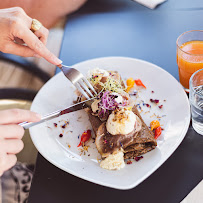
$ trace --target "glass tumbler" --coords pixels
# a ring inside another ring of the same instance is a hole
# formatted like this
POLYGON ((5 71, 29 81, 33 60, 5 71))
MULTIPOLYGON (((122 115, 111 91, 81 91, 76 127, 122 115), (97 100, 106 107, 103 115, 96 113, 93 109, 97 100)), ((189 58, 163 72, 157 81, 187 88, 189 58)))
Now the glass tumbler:
POLYGON ((176 43, 177 45, 177 61, 179 73, 179 79, 186 92, 189 92, 189 80, 193 73, 197 71, 198 70, 203 68, 203 30, 191 30, 193 31, 188 31, 179 36, 176 43))
POLYGON ((189 83, 190 91, 189 96, 191 108, 192 118, 192 125, 195 131, 200 134, 203 135, 203 69, 201 69, 197 71, 191 76, 189 83))

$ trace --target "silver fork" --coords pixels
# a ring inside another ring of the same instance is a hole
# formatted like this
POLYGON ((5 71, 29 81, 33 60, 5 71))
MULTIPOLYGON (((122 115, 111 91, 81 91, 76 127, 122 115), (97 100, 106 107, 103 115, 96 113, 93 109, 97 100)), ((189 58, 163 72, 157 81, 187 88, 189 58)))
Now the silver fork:
MULTIPOLYGON (((89 100, 90 98, 93 99, 97 94, 97 93, 89 82, 83 75, 82 73, 81 73, 77 70, 73 68, 61 64, 57 66, 62 70, 62 71, 64 74, 72 83, 81 93, 84 96, 89 100), (92 91, 92 92, 90 91, 91 89, 92 91)), ((24 129, 28 129, 28 128, 38 124, 54 118, 60 115, 62 115, 61 112, 63 111, 59 110, 51 113, 42 117, 41 121, 40 121, 36 123, 31 123, 25 122, 18 124, 21 125, 24 129)), ((73 104, 73 110, 75 106, 73 104)))
POLYGON ((97 95, 97 93, 92 86, 88 80, 84 77, 82 73, 81 73, 77 70, 68 66, 66 66, 62 64, 58 65, 58 66, 62 71, 64 74, 81 93, 83 95, 88 99, 89 99, 97 95), (90 91, 91 89, 92 91, 92 92, 90 91), (93 91, 93 95, 92 93, 93 91))

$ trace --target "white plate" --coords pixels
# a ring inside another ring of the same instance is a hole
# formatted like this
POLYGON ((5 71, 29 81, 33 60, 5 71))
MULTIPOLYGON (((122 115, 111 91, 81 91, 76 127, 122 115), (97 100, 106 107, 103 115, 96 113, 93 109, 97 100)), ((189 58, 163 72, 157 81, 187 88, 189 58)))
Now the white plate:
MULTIPOLYGON (((61 169, 73 175, 92 182, 109 187, 120 189, 129 189, 136 186, 150 175, 166 161, 168 157, 172 154, 182 141, 187 131, 190 120, 190 109, 188 99, 182 87, 168 72, 153 64, 137 59, 121 57, 106 57, 86 61, 72 66, 85 74, 90 69, 97 67, 109 70, 117 70, 125 80, 127 77, 140 78, 146 86, 147 90, 142 90, 139 94, 141 99, 148 103, 150 98, 159 99, 161 104, 163 104, 163 108, 159 109, 156 105, 152 105, 151 113, 144 113, 150 109, 142 106, 143 112, 141 113, 147 125, 156 118, 153 114, 161 116, 166 115, 160 121, 163 126, 164 130, 160 138, 158 138, 158 145, 156 149, 144 155, 144 158, 137 162, 133 161, 133 163, 118 171, 110 171, 100 168, 97 159, 99 155, 93 142, 89 142, 89 152, 80 156, 79 148, 77 146, 79 142, 78 135, 81 135, 84 131, 91 128, 88 118, 83 110, 69 114, 64 115, 56 119, 40 125, 31 128, 30 131, 33 142, 40 153, 50 162, 61 169), (63 134, 64 136, 60 139, 59 134, 64 130, 60 127, 66 119, 70 122, 63 134), (52 123, 58 122, 58 126, 56 129, 52 123), (72 146, 69 149, 68 145, 72 146)), ((70 105, 76 97, 74 93, 74 88, 61 72, 44 85, 37 95, 33 102, 31 109, 43 115, 70 105)), ((139 102, 140 98, 135 101, 139 102)))

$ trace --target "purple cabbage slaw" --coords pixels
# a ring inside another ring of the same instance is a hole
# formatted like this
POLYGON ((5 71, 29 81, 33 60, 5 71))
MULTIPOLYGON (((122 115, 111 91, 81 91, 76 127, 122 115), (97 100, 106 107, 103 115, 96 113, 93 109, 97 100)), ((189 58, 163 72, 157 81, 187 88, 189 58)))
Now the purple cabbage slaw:
POLYGON ((109 115, 111 111, 113 111, 118 108, 122 106, 126 106, 126 101, 125 101, 121 104, 117 103, 115 99, 117 95, 113 95, 110 91, 104 91, 99 94, 98 99, 102 100, 98 103, 98 107, 101 109, 98 114, 100 118, 104 117, 109 115))

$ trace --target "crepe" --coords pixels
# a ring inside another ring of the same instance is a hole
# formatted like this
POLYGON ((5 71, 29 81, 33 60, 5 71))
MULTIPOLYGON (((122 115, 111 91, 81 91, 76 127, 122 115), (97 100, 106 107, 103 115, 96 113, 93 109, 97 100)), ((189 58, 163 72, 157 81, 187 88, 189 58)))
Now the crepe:
POLYGON ((127 159, 134 158, 154 149, 157 145, 157 143, 152 132, 149 129, 146 124, 145 124, 136 107, 134 106, 132 109, 133 113, 135 113, 140 119, 142 123, 142 127, 140 131, 139 132, 135 132, 133 137, 126 136, 122 135, 112 135, 107 132, 106 127, 106 122, 102 122, 98 117, 93 115, 93 114, 90 108, 86 109, 87 112, 94 132, 97 138, 99 136, 104 136, 104 140, 105 140, 109 141, 101 146, 97 145, 98 150, 102 156, 102 157, 106 157, 110 154, 114 153, 118 151, 122 148, 124 152, 124 158, 127 159), (113 146, 111 146, 112 144, 113 142, 113 146))
MULTIPOLYGON (((100 92, 105 86, 101 85, 106 83, 111 77, 116 83, 116 87, 120 88, 122 97, 127 101, 128 105, 123 107, 122 104, 119 108, 124 109, 125 112, 128 108, 132 108, 131 114, 135 114, 139 124, 139 130, 137 130, 135 125, 134 129, 127 134, 116 134, 112 135, 107 129, 108 116, 113 112, 117 111, 115 108, 112 112, 108 110, 106 115, 103 116, 103 118, 100 117, 98 111, 97 113, 93 112, 92 108, 87 108, 86 111, 87 112, 94 132, 96 136, 95 142, 98 151, 101 155, 103 159, 104 159, 110 155, 118 154, 117 153, 122 151, 124 154, 124 159, 129 159, 134 158, 154 149, 157 145, 156 141, 153 134, 143 120, 133 101, 125 90, 125 86, 123 81, 121 77, 117 71, 109 71, 109 77, 105 70, 99 70, 101 74, 95 76, 95 72, 97 73, 98 69, 91 75, 90 73, 90 81, 94 87, 97 92, 100 92)), ((111 89, 112 85, 111 85, 105 90, 102 91, 104 92, 106 91, 111 93, 117 92, 111 89)), ((100 93, 103 94, 102 99, 105 93, 104 93, 100 93)))

